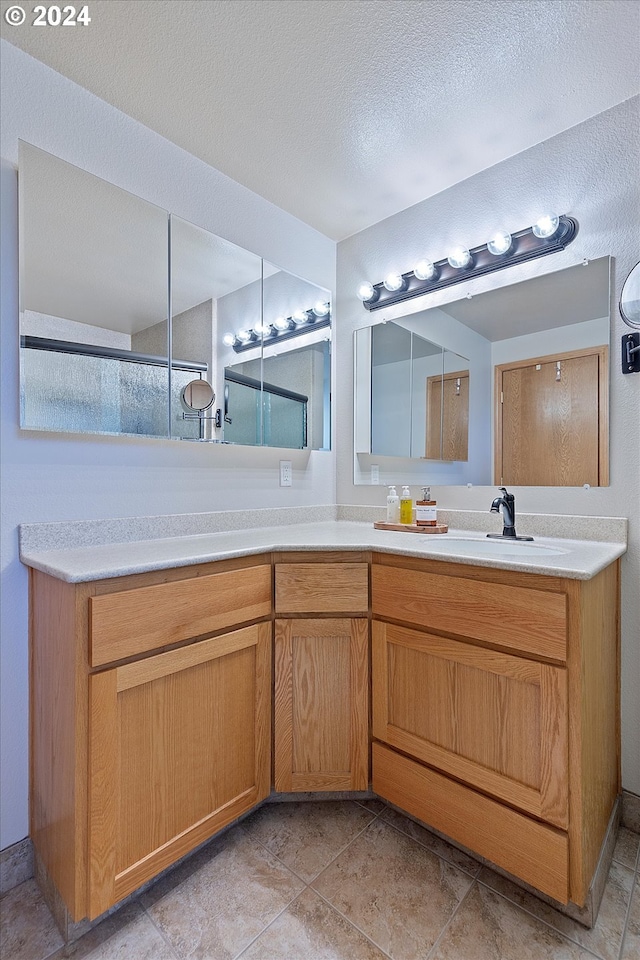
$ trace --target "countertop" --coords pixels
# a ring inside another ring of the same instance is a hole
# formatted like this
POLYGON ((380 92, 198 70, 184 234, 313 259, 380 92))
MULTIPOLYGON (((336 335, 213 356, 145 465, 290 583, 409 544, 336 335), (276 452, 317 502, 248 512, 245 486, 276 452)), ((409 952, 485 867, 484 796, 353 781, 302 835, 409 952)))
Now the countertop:
MULTIPOLYGON (((371 522, 354 522, 343 520, 326 521, 248 528, 132 541, 42 549, 21 545, 21 559, 24 564, 68 582, 77 583, 268 552, 301 551, 372 551, 465 564, 586 580, 591 578, 627 551, 626 543, 536 537, 533 544, 507 544, 508 555, 494 554, 484 532, 450 529, 447 534, 421 534, 376 530, 371 522)), ((500 551, 502 543, 497 541, 494 550, 500 551)))

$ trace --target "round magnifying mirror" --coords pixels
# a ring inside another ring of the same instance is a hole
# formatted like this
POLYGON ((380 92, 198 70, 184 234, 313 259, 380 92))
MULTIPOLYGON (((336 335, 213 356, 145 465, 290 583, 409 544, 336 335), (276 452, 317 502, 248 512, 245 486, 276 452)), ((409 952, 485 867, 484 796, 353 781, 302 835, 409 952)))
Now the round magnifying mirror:
POLYGON ((632 327, 640 329, 640 261, 633 268, 626 279, 622 289, 619 307, 621 315, 625 323, 632 327))
POLYGON ((187 384, 183 389, 181 393, 181 399, 186 408, 193 411, 200 412, 204 411, 210 408, 215 400, 215 394, 211 385, 206 379, 195 379, 187 384))

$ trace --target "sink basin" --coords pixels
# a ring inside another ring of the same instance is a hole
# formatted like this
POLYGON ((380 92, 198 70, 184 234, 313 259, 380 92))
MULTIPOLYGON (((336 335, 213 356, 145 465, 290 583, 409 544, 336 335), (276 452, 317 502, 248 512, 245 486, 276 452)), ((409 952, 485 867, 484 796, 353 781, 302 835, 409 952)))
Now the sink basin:
POLYGON ((433 540, 433 546, 440 552, 449 554, 473 556, 494 557, 498 558, 505 557, 535 557, 541 559, 546 557, 568 554, 567 550, 534 542, 488 539, 481 539, 450 537, 446 535, 433 540))

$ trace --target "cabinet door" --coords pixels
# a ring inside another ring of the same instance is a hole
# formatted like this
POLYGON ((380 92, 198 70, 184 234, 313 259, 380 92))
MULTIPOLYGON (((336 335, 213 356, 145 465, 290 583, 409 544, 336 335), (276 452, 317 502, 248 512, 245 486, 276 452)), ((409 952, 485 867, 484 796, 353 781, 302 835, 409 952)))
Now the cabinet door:
POLYGON ((89 828, 89 918, 94 918, 268 795, 270 788, 270 711, 271 665, 270 624, 263 623, 92 675, 90 679, 89 828))
POLYGON ((568 778, 566 670, 473 645, 374 621, 373 626, 373 736, 460 780, 559 827, 567 827, 568 778))
POLYGON ((365 618, 347 619, 296 619, 276 620, 275 633, 275 788, 281 792, 303 791, 364 790, 369 784, 368 706, 368 623, 365 618))

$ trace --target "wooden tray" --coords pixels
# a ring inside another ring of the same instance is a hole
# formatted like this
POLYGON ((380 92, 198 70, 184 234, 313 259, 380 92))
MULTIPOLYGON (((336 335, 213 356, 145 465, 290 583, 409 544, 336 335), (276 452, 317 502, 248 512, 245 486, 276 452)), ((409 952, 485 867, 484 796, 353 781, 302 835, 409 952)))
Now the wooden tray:
POLYGON ((388 522, 378 521, 373 524, 375 529, 385 530, 402 531, 414 533, 439 534, 443 534, 448 532, 448 524, 437 524, 434 526, 428 526, 413 524, 390 523, 388 522))

